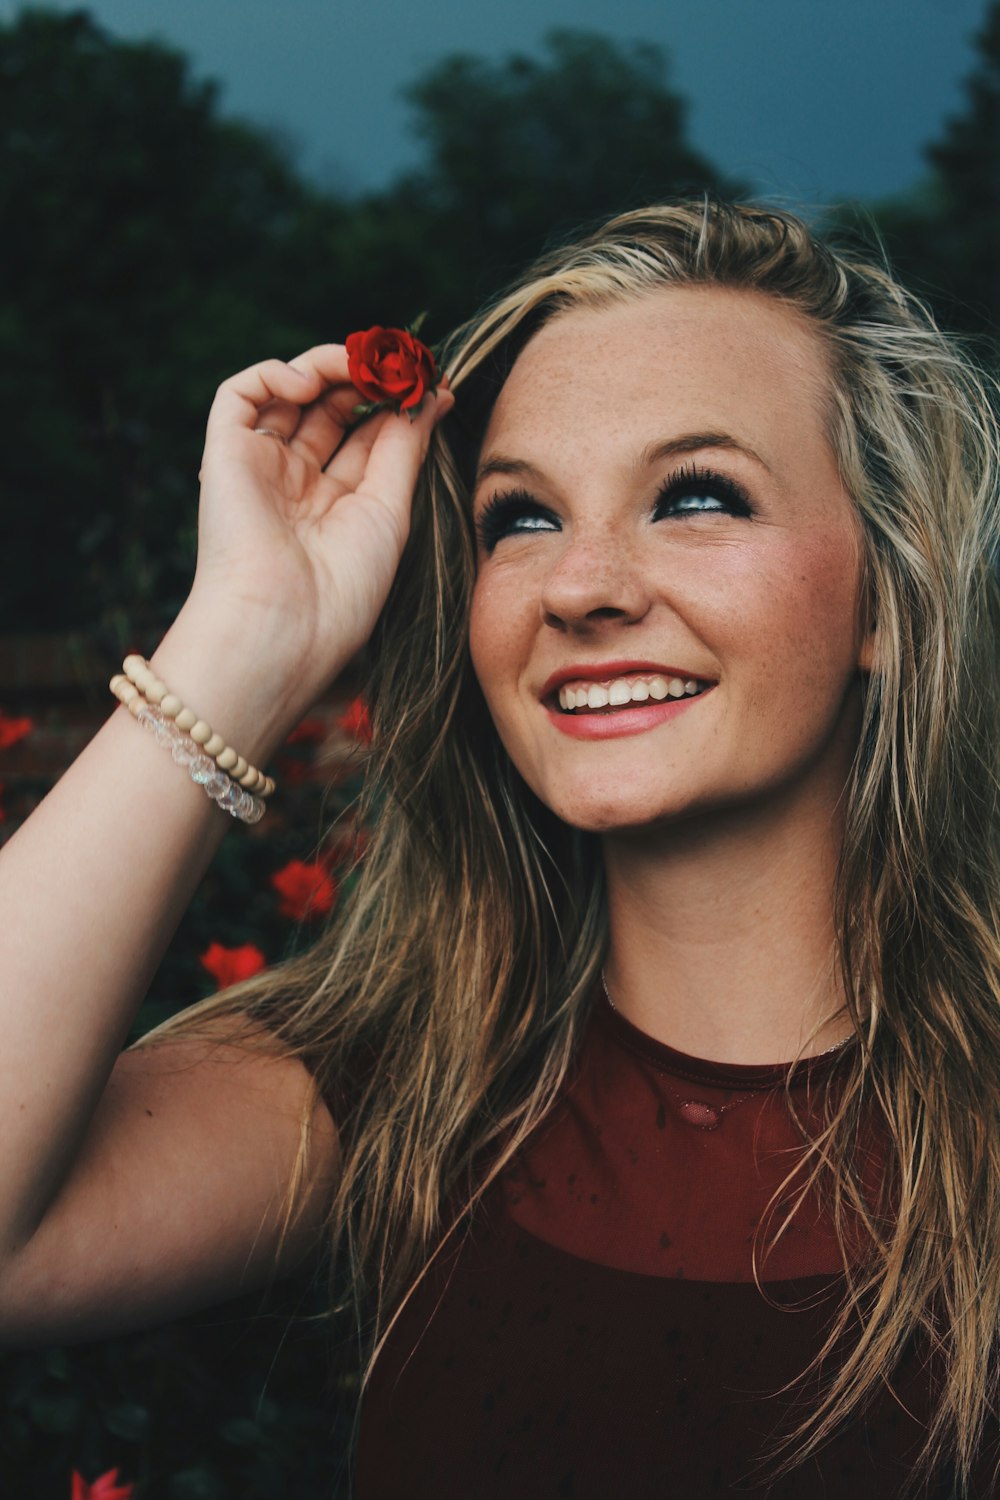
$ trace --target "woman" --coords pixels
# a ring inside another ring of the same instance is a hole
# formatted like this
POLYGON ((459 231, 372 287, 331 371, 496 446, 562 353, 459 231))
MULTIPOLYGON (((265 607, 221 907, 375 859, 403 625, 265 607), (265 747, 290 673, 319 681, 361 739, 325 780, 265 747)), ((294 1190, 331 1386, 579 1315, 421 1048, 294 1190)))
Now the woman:
POLYGON ((352 431, 346 352, 337 345, 254 367, 222 386, 208 423, 195 586, 151 669, 260 766, 365 640, 373 639, 372 839, 352 902, 309 954, 226 994, 119 1058, 133 1010, 227 821, 126 715, 117 712, 4 852, 5 1152, 0 1310, 10 1337, 86 1334, 167 1315, 294 1265, 325 1239, 352 1307, 367 1368, 358 1464, 360 1495, 573 1495, 757 1492, 777 1494, 992 1494, 997 1309, 1000 1304, 1000 1051, 996 937, 995 425, 982 383, 886 271, 822 248, 792 216, 746 207, 681 203, 628 215, 549 257, 450 344, 447 383, 410 421, 383 412, 352 431), (38 890, 61 926, 43 930, 38 890))

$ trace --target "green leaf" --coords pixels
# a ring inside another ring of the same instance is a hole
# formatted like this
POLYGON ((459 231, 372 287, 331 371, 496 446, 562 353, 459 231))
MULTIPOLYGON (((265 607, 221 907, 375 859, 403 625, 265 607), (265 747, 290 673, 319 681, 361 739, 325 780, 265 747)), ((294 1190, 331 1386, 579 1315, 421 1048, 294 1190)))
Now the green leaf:
POLYGON ((129 1442, 141 1442, 147 1436, 150 1424, 150 1413, 146 1408, 136 1403, 125 1402, 106 1409, 104 1416, 104 1425, 111 1434, 129 1442))
POLYGON ((407 332, 416 337, 426 320, 428 313, 425 308, 413 319, 407 327, 407 332))
POLYGON ((34 1426, 41 1432, 52 1434, 67 1434, 77 1429, 80 1424, 82 1413, 80 1398, 73 1393, 34 1397, 27 1404, 28 1415, 34 1426))

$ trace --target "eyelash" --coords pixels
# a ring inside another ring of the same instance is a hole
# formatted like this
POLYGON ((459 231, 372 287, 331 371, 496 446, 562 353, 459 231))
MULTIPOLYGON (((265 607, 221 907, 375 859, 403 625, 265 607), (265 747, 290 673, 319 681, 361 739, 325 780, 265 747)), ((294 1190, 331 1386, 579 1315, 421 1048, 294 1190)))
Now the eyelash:
MULTIPOLYGON (((707 506, 675 511, 675 515, 719 514, 726 512, 749 519, 753 512, 749 497, 744 488, 729 476, 708 468, 689 464, 668 478, 658 491, 654 508, 654 516, 664 506, 688 497, 712 498, 723 502, 717 511, 707 506)), ((552 516, 527 490, 516 488, 494 494, 484 506, 476 522, 476 530, 484 551, 489 555, 503 537, 514 532, 515 522, 526 516, 552 516)), ((549 528, 533 528, 528 530, 540 530, 549 528)))

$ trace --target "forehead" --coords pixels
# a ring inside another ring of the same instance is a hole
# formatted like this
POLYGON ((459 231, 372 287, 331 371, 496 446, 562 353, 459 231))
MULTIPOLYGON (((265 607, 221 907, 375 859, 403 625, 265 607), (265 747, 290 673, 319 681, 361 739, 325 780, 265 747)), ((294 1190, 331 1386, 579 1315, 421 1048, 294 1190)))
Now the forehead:
POLYGON ((617 438, 642 440, 689 431, 724 432, 756 451, 768 450, 776 461, 787 447, 826 445, 830 384, 828 355, 819 333, 794 309, 763 293, 723 288, 662 288, 632 300, 597 308, 574 308, 560 313, 543 326, 521 352, 493 407, 482 449, 484 459, 493 447, 509 448, 513 440, 539 448, 558 448, 561 438, 594 453, 617 438))

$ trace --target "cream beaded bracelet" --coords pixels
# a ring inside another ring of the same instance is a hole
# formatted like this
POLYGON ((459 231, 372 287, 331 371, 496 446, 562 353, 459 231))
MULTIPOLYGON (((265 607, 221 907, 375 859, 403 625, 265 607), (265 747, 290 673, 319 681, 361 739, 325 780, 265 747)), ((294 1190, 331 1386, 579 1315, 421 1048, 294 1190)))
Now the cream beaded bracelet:
POLYGON ((157 706, 147 702, 136 686, 120 673, 110 682, 111 690, 135 718, 152 732, 160 744, 169 749, 175 762, 186 767, 191 777, 224 811, 249 824, 258 823, 265 810, 265 803, 241 787, 216 766, 215 762, 201 752, 193 741, 170 720, 165 717, 157 706))
POLYGON ((160 744, 169 749, 175 762, 186 767, 190 775, 223 810, 249 824, 258 822, 266 809, 263 797, 271 794, 276 786, 273 780, 251 766, 165 688, 142 657, 130 656, 124 664, 127 675, 118 674, 110 681, 109 688, 135 719, 149 729, 160 744), (214 757, 205 752, 216 750, 219 746, 214 757), (239 772, 241 785, 234 779, 239 772), (198 739, 190 732, 197 729, 198 739))
POLYGON ((124 674, 150 704, 158 707, 165 718, 171 720, 194 741, 204 755, 209 757, 245 790, 265 798, 275 791, 274 781, 249 763, 230 746, 160 681, 147 661, 136 653, 127 657, 122 665, 124 674))

